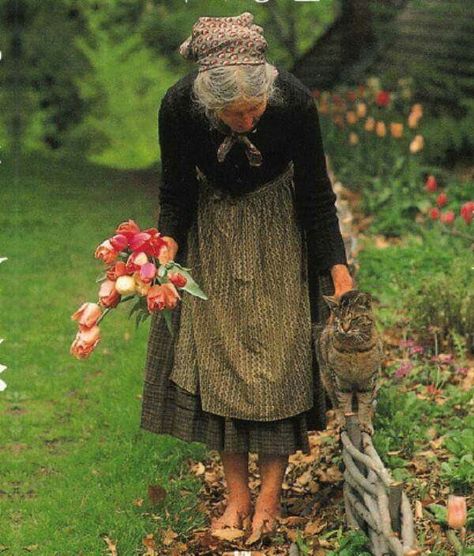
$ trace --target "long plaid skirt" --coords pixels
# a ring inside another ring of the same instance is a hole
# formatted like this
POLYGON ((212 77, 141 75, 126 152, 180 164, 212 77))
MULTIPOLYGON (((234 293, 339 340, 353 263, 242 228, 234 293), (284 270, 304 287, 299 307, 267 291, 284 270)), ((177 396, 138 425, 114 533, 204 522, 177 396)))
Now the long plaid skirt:
MULTIPOLYGON (((290 454, 299 450, 309 454, 308 432, 312 430, 323 430, 326 426, 326 397, 321 383, 317 359, 312 344, 313 407, 301 413, 281 419, 267 421, 243 419, 219 415, 203 410, 199 391, 192 393, 175 384, 170 378, 173 367, 177 334, 179 330, 182 311, 179 303, 172 315, 172 324, 175 334, 174 338, 170 335, 164 319, 157 313, 152 314, 147 350, 142 405, 141 428, 157 434, 170 434, 185 441, 204 443, 208 449, 231 452, 250 452, 274 454, 290 454)), ((330 273, 318 273, 310 263, 308 269, 309 291, 312 324, 318 327, 327 319, 327 307, 322 301, 321 294, 329 295, 334 292, 330 273)), ((176 260, 185 267, 188 248, 188 241, 180 247, 176 260)))

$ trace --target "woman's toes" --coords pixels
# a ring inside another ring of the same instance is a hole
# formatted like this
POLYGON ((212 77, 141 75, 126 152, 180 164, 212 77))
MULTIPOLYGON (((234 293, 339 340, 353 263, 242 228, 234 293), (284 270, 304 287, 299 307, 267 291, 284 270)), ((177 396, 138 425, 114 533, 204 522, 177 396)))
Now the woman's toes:
POLYGON ((281 514, 279 508, 265 508, 263 509, 257 509, 255 513, 254 517, 252 521, 252 528, 254 532, 260 529, 262 533, 271 532, 274 530, 277 525, 277 521, 281 514))
POLYGON ((221 516, 217 518, 214 518, 211 522, 211 527, 213 530, 225 528, 230 527, 240 528, 245 517, 249 516, 251 512, 251 506, 246 506, 242 507, 229 505, 221 516))

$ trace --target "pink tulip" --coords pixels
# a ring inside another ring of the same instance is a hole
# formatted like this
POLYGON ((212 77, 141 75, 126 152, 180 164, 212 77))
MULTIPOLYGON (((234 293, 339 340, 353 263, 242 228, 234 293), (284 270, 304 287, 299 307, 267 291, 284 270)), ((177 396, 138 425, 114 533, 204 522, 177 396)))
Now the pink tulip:
POLYGON ((96 325, 97 320, 98 320, 102 313, 101 309, 98 304, 94 303, 86 302, 71 316, 71 319, 78 321, 79 327, 80 330, 89 329, 96 325))
POLYGON ((148 282, 152 281, 156 274, 157 269, 154 263, 148 262, 141 266, 139 272, 140 277, 143 282, 148 282))
POLYGON ((107 239, 99 245, 96 249, 95 254, 95 258, 103 260, 105 264, 110 264, 114 262, 118 256, 118 252, 114 249, 109 239, 107 239))
POLYGON ((110 244, 111 242, 113 248, 118 252, 119 252, 125 249, 128 245, 128 237, 122 234, 117 234, 110 238, 110 244))
POLYGON ((74 340, 70 348, 70 353, 78 359, 83 359, 89 356, 90 354, 95 348, 100 340, 100 330, 98 326, 94 326, 88 329, 78 331, 74 340))
POLYGON ((171 283, 166 283, 161 285, 155 285, 150 288, 147 295, 147 307, 150 312, 165 309, 174 309, 177 303, 178 299, 181 299, 175 286, 171 283))
POLYGON ((450 528, 456 529, 460 529, 465 526, 467 518, 467 507, 466 498, 462 496, 450 495, 448 496, 447 513, 447 521, 450 528))
POLYGON ((118 305, 120 301, 121 297, 117 291, 115 287, 115 282, 107 279, 101 283, 99 291, 99 302, 103 307, 108 308, 112 308, 118 305))

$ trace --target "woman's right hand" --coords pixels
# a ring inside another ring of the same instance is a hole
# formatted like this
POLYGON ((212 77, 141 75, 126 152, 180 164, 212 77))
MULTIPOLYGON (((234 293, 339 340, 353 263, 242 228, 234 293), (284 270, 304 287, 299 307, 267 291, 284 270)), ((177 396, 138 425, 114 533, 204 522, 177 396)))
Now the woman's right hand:
POLYGON ((177 242, 170 236, 162 236, 162 239, 167 243, 168 247, 169 260, 174 260, 179 247, 177 242))

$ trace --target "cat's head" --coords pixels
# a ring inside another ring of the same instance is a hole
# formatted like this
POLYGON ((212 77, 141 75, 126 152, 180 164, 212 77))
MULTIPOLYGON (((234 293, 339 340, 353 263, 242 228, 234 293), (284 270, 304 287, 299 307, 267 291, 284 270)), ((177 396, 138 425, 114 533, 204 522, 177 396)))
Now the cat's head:
POLYGON ((350 340, 357 343, 367 341, 371 338, 375 320, 372 310, 372 305, 373 297, 368 293, 353 289, 347 292, 338 298, 331 296, 322 296, 331 311, 331 321, 333 328, 333 333, 340 339, 350 340))

